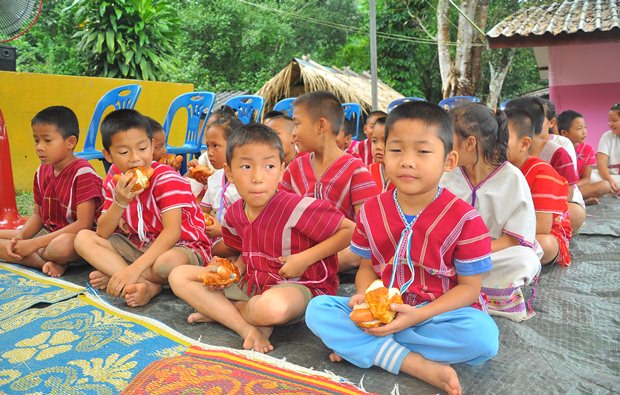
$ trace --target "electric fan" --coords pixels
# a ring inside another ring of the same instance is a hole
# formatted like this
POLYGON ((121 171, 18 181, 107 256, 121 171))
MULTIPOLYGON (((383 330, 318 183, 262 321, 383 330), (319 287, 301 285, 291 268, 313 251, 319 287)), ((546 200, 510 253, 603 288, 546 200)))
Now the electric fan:
POLYGON ((0 0, 0 43, 4 43, 16 39, 28 31, 35 23, 41 11, 43 0, 0 0))

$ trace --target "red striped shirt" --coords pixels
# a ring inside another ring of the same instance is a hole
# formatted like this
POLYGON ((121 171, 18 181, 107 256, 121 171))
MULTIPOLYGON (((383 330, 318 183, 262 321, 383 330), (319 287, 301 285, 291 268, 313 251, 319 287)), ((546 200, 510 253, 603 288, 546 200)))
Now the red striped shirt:
POLYGON ((282 190, 300 195, 328 201, 345 215, 348 219, 355 220, 355 205, 361 204, 379 193, 370 173, 361 161, 347 154, 338 158, 328 167, 320 178, 317 177, 312 164, 313 153, 297 158, 291 163, 284 174, 283 179, 279 187, 282 190))
POLYGON ((575 146, 577 158, 577 169, 579 177, 583 177, 585 170, 588 166, 597 166, 596 153, 593 148, 589 145, 585 143, 581 143, 575 146))
MULTIPOLYGON (((154 169, 154 173, 150 180, 150 186, 132 200, 128 206, 123 212, 122 217, 126 222, 130 233, 128 237, 138 248, 143 248, 153 242, 163 230, 162 214, 168 210, 180 208, 182 213, 181 232, 177 245, 185 246, 194 250, 200 254, 206 265, 211 259, 211 242, 205 232, 204 216, 197 204, 188 180, 170 167, 154 161, 150 166, 154 169)), ((104 183, 104 195, 105 199, 103 211, 107 210, 113 203, 113 195, 116 185, 113 176, 120 173, 119 169, 112 164, 104 183)))
MULTIPOLYGON (((487 228, 477 211, 464 201, 444 188, 441 193, 418 217, 413 226, 413 237, 410 251, 415 273, 414 281, 403 295, 404 302, 413 305, 433 301, 458 284, 457 274, 466 275, 478 274, 490 270, 491 238, 487 228)), ((390 283, 393 265, 388 263, 392 260, 405 225, 394 200, 392 190, 367 201, 362 207, 351 243, 354 250, 369 252, 370 257, 374 270, 387 287, 390 283)), ((398 264, 394 286, 399 288, 411 278, 411 272, 407 264, 398 264)), ((472 306, 481 308, 480 301, 472 306)))
POLYGON ((278 191, 254 221, 250 222, 244 212, 242 200, 236 201, 227 211, 221 228, 225 244, 242 252, 243 259, 247 270, 242 280, 242 284, 248 283, 248 292, 255 291, 258 295, 273 286, 282 283, 299 283, 308 287, 315 296, 323 294, 335 295, 338 287, 338 261, 335 254, 313 264, 297 279, 285 279, 279 276, 279 271, 282 266, 279 257, 284 257, 301 252, 321 242, 331 236, 339 229, 344 216, 327 202, 297 195, 283 191, 278 191))
POLYGON ((569 185, 573 185, 579 181, 579 178, 575 169, 575 165, 572 160, 569 153, 562 147, 558 147, 553 153, 549 161, 549 163, 557 172, 561 176, 565 178, 569 185))
POLYGON ((35 175, 33 188, 34 200, 37 206, 45 228, 52 232, 62 228, 77 220, 77 205, 92 199, 95 203, 96 211, 93 223, 93 228, 100 213, 103 200, 102 195, 102 180, 86 159, 77 159, 71 163, 57 175, 54 175, 53 165, 40 165, 35 175))
POLYGON ((553 213, 553 220, 551 232, 559 242, 561 255, 559 263, 567 265, 570 264, 570 255, 568 255, 568 242, 572 236, 572 230, 568 213, 568 183, 553 167, 544 161, 535 157, 529 157, 520 168, 523 173, 530 188, 535 209, 538 212, 553 213))
POLYGON ((351 144, 350 149, 345 152, 349 154, 362 160, 365 165, 370 165, 374 162, 372 154, 372 147, 370 139, 366 139, 361 141, 356 144, 351 144))

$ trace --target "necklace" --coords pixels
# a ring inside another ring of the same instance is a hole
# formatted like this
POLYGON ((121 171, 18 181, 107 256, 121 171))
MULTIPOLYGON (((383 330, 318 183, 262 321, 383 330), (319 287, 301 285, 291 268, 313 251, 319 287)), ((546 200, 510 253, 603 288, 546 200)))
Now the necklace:
MULTIPOLYGON (((405 264, 409 267, 411 274, 411 278, 401 286, 400 291, 402 295, 405 292, 413 282, 415 278, 415 274, 413 261, 411 258, 411 246, 413 233, 413 226, 424 211, 424 208, 415 216, 411 222, 408 222, 404 213, 398 202, 397 195, 397 189, 394 189, 393 198, 398 212, 405 226, 402 232, 394 255, 390 282, 388 288, 392 288, 396 278, 396 273, 399 266, 405 264)), ((436 194, 429 205, 433 203, 440 195, 443 187, 439 186, 436 194)))

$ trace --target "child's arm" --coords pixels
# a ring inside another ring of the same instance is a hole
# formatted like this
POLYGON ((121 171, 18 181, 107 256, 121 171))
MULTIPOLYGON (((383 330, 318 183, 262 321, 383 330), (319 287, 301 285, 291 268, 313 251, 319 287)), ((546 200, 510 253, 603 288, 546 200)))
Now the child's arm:
POLYGON ((205 233, 210 237, 213 239, 217 238, 222 236, 222 227, 221 223, 217 221, 217 215, 212 215, 214 223, 214 224, 209 226, 205 226, 205 233))
POLYGON ((536 234, 550 234, 553 223, 553 214, 546 212, 536 211, 536 234))
POLYGON ((71 223, 64 227, 48 234, 38 237, 18 241, 13 250, 19 255, 23 257, 27 256, 37 251, 38 249, 47 247, 52 240, 62 234, 77 234, 80 230, 92 228, 94 218, 96 209, 96 203, 94 199, 90 199, 77 205, 76 213, 77 219, 75 222, 71 223))
POLYGON ((280 261, 284 263, 279 272, 279 275, 285 278, 292 278, 301 276, 311 265, 327 257, 335 254, 347 247, 350 243, 355 225, 352 221, 344 218, 341 222, 338 230, 331 236, 312 247, 302 252, 285 257, 280 257, 280 261))
POLYGON ((122 270, 111 277, 108 286, 108 292, 114 296, 121 295, 126 285, 136 283, 145 271, 150 268, 158 257, 176 245, 181 235, 182 213, 182 208, 174 208, 161 213, 162 217, 163 229, 146 251, 135 261, 122 270))
POLYGON ((370 259, 361 258, 360 265, 356 274, 355 282, 356 288, 356 293, 364 295, 366 290, 370 285, 373 282, 378 279, 378 277, 374 270, 370 259))
POLYGON ((390 306, 392 310, 398 313, 395 319, 391 323, 381 327, 368 329, 367 333, 378 336, 383 336, 401 331, 410 327, 418 324, 430 318, 446 312, 469 306, 475 302, 479 297, 482 283, 482 278, 480 274, 468 276, 457 275, 458 284, 447 292, 434 301, 420 307, 416 307, 405 304, 394 304, 390 306))
POLYGON ((142 190, 137 193, 130 192, 136 181, 131 179, 131 175, 127 174, 123 174, 118 180, 113 196, 114 196, 114 202, 106 211, 102 213, 97 222, 96 234, 100 237, 107 239, 115 231, 118 226, 124 210, 129 204, 142 190))
POLYGON ((592 170, 591 166, 586 165, 583 173, 583 177, 578 181, 576 185, 579 187, 581 187, 590 183, 591 176, 592 170))
POLYGON ((611 176, 608 169, 609 161, 609 156, 603 153, 599 152, 596 154, 597 162, 597 167, 600 175, 603 180, 608 181, 611 187, 611 191, 614 193, 618 193, 619 187, 611 176))
POLYGON ((497 239, 491 241, 491 251, 496 252, 510 247, 517 246, 520 244, 518 239, 510 235, 504 234, 497 239))

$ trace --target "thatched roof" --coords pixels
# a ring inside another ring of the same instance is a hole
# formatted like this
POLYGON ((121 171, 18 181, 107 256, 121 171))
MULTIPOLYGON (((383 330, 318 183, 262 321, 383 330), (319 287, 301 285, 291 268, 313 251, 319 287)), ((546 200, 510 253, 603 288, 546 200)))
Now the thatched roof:
MULTIPOLYGON (((367 114, 372 110, 371 79, 369 73, 358 74, 347 68, 343 70, 331 67, 326 67, 305 57, 301 58, 295 58, 281 71, 264 85, 257 93, 265 99, 265 111, 271 110, 279 100, 289 97, 296 97, 304 93, 321 90, 332 92, 344 103, 349 102, 359 103, 367 114)), ((385 111, 389 103, 394 100, 404 96, 382 82, 378 80, 378 101, 379 109, 385 111)))

